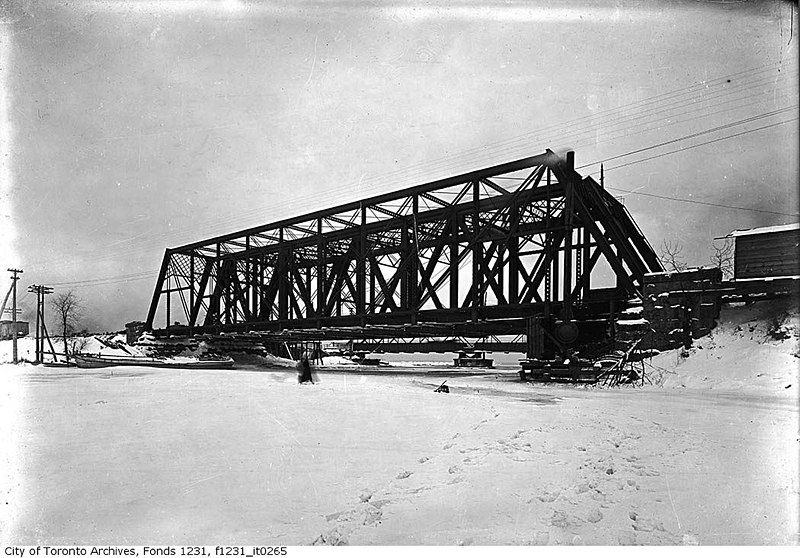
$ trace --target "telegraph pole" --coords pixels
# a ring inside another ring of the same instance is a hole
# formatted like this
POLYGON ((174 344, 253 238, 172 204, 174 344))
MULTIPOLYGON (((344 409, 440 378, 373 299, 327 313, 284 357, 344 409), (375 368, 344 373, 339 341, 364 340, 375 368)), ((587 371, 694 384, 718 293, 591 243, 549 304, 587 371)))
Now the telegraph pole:
POLYGON ((32 285, 28 287, 28 292, 33 292, 37 293, 36 323, 35 336, 35 361, 36 363, 40 362, 39 357, 39 350, 40 314, 40 297, 38 287, 37 285, 32 285))
POLYGON ((17 307, 17 282, 19 279, 18 275, 24 272, 18 269, 9 268, 8 271, 13 272, 12 281, 12 327, 13 353, 13 364, 18 364, 18 350, 17 345, 18 333, 16 317, 17 307))
POLYGON ((41 285, 30 285, 27 292, 37 293, 36 337, 36 362, 44 362, 44 343, 46 335, 45 319, 44 315, 45 305, 44 299, 45 295, 53 293, 53 288, 41 285))

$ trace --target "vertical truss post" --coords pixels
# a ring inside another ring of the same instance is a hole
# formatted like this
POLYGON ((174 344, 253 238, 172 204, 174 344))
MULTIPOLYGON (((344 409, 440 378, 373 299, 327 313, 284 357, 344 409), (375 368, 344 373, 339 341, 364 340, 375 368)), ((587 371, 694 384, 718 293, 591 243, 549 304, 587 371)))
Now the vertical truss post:
POLYGON ((583 284, 583 290, 581 298, 583 301, 587 300, 589 294, 592 266, 590 258, 591 238, 587 226, 582 226, 583 238, 583 255, 584 267, 583 274, 585 274, 585 279, 582 274, 583 284))
MULTIPOLYGON (((582 233, 583 229, 579 226, 575 228, 576 234, 575 257, 576 255, 575 276, 576 286, 583 274, 583 237, 582 233)), ((575 293, 575 297, 580 301, 582 290, 578 289, 575 293)), ((572 288, 570 285, 570 292, 573 293, 572 288)))
POLYGON ((229 325, 232 323, 231 314, 232 301, 231 292, 233 285, 233 276, 236 271, 236 262, 233 260, 227 260, 222 266, 224 283, 223 288, 225 303, 224 324, 229 325))
POLYGON ((222 280, 222 271, 221 246, 218 241, 216 244, 216 250, 214 290, 214 299, 212 303, 214 307, 214 312, 213 316, 216 320, 218 324, 222 322, 222 294, 220 289, 222 280))
POLYGON ((509 232, 505 239, 504 243, 499 246, 496 253, 496 261, 495 265, 497 269, 496 278, 496 282, 498 290, 498 295, 497 304, 508 304, 508 296, 506 296, 506 276, 509 274, 508 265, 510 258, 508 257, 510 240, 513 235, 510 230, 511 225, 509 223, 509 232))
POLYGON ((278 321, 287 321, 289 312, 288 289, 287 249, 283 243, 284 239, 284 230, 282 226, 279 230, 279 239, 280 245, 278 253, 278 258, 275 272, 277 276, 276 279, 278 282, 278 321))
POLYGON ((564 215, 566 232, 565 237, 564 262, 564 270, 563 307, 562 318, 566 321, 572 320, 572 281, 573 273, 572 264, 573 260, 574 206, 574 152, 569 151, 566 156, 566 182, 564 185, 565 190, 564 215))
POLYGON ((508 275, 509 295, 508 300, 509 304, 517 304, 519 301, 519 287, 518 283, 519 277, 519 237, 516 231, 516 226, 519 221, 519 210, 518 206, 515 202, 510 209, 509 237, 507 241, 508 253, 508 264, 509 268, 508 275))
MULTIPOLYGON (((543 245, 546 249, 553 241, 553 235, 551 229, 551 220, 552 202, 551 185, 552 175, 551 170, 548 166, 546 173, 546 202, 545 225, 545 233, 543 245)), ((549 318, 550 314, 550 303, 552 299, 552 272, 551 274, 552 265, 547 265, 545 274, 544 303, 544 316, 549 318)))
POLYGON ((366 266, 367 248, 366 235, 367 209, 365 205, 361 204, 359 211, 361 224, 358 235, 358 245, 356 271, 356 291, 355 312, 360 318, 362 326, 365 325, 366 276, 366 266))
POLYGON ((310 318, 313 316, 312 293, 312 265, 307 265, 306 261, 304 265, 305 274, 304 295, 303 293, 304 305, 304 318, 310 318))
MULTIPOLYGON (((195 256, 193 251, 189 257, 189 308, 189 315, 187 318, 190 335, 191 335, 194 324, 192 317, 192 313, 194 308, 195 294, 195 282, 194 278, 195 274, 195 256)), ((203 293, 199 293, 201 297, 203 293)))
POLYGON ((369 268, 368 272, 370 281, 369 296, 369 313, 371 314, 376 311, 376 276, 373 263, 370 261, 368 262, 369 268))
POLYGON ((412 323, 417 323, 417 313, 420 299, 419 292, 419 277, 421 264, 420 260, 420 256, 417 218, 419 210, 419 198, 417 194, 412 195, 412 215, 413 237, 413 252, 411 255, 409 274, 410 279, 409 290, 409 307, 412 311, 412 323))
POLYGON ((251 316, 258 316, 259 314, 260 288, 262 283, 260 279, 260 264, 261 262, 259 258, 255 257, 252 261, 252 275, 251 279, 252 287, 252 297, 251 316))
POLYGON ((407 270, 407 265, 408 260, 411 256, 409 244, 409 232, 407 223, 404 222, 401 229, 401 255, 396 272, 400 277, 400 309, 405 310, 410 309, 409 294, 409 274, 407 270))
MULTIPOLYGON (((249 256, 245 260, 244 283, 243 288, 244 292, 243 309, 245 317, 251 310, 251 288, 252 280, 251 282, 252 265, 249 256)), ((251 245, 250 242, 250 237, 248 234, 245 238, 245 249, 248 256, 251 245)))
POLYGON ((481 280, 481 267, 483 248, 480 238, 480 229, 479 224, 480 214, 479 210, 480 196, 479 181, 475 179, 472 183, 473 204, 472 211, 472 242, 473 246, 472 251, 472 284, 471 317, 474 322, 478 317, 478 311, 483 295, 483 283, 481 280))
POLYGON ((552 264, 552 295, 551 299, 554 303, 560 300, 559 288, 560 286, 560 274, 561 252, 560 243, 562 239, 555 239, 555 234, 550 240, 554 250, 552 264))
POLYGON ((326 271, 325 256, 325 243, 323 235, 322 218, 317 219, 317 281, 317 309, 316 316, 320 318, 324 316, 325 308, 325 287, 326 281, 325 275, 326 271))
POLYGON ((451 214, 451 225, 449 255, 449 279, 450 301, 450 308, 459 308, 459 248, 458 240, 459 230, 459 220, 457 211, 453 210, 451 214))

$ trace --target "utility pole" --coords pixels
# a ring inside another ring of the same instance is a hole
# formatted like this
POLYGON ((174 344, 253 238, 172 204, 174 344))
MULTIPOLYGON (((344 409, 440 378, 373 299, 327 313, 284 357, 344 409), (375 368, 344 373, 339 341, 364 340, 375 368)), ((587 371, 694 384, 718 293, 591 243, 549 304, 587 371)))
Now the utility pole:
POLYGON ((40 363, 39 354, 40 312, 40 302, 39 287, 36 285, 32 285, 28 287, 28 292, 33 292, 37 293, 36 325, 35 328, 35 363, 40 363))
POLYGON ((17 315, 17 287, 18 275, 24 272, 21 270, 9 268, 8 271, 13 272, 12 281, 12 290, 13 294, 12 299, 12 329, 13 351, 12 359, 14 364, 18 364, 18 349, 17 344, 18 334, 16 317, 17 315))
POLYGON ((40 285, 30 285, 27 292, 37 293, 36 337, 36 362, 40 363, 44 361, 44 343, 47 336, 46 331, 44 312, 45 308, 44 296, 53 292, 51 287, 40 285))

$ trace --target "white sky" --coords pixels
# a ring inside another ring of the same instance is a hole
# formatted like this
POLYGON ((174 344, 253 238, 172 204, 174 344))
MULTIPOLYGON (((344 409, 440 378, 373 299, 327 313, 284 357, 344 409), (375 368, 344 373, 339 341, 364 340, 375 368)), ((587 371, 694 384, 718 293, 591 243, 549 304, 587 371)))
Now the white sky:
MULTIPOLYGON (((707 265, 711 239, 736 229, 798 221, 798 193, 797 76, 797 11, 792 2, 284 2, 174 0, 154 1, 0 1, 0 265, 25 269, 21 287, 37 282, 76 290, 86 302, 87 328, 120 329, 127 320, 144 319, 164 248, 545 151, 574 146, 578 166, 752 117, 739 125, 606 163, 607 187, 789 214, 742 211, 627 194, 624 201, 654 246, 666 239, 682 242, 688 264, 707 265), (618 168, 613 167, 739 132, 736 137, 618 168)), ((597 175, 598 165, 581 171, 597 175)), ((34 306, 30 295, 21 307, 34 306)))

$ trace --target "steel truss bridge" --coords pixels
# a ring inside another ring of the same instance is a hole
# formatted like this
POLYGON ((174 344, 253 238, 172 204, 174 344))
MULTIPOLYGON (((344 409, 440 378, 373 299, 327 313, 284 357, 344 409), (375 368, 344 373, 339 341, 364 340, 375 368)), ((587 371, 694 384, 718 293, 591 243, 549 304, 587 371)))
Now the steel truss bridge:
POLYGON ((662 271, 658 257, 623 205, 590 177, 577 174, 572 151, 562 158, 549 150, 542 154, 166 250, 145 325, 158 335, 166 333, 178 322, 192 334, 217 334, 231 332, 291 335, 303 339, 409 339, 455 337, 479 339, 530 335, 531 321, 543 317, 571 324, 607 319, 626 300, 640 295, 644 273, 662 271))

